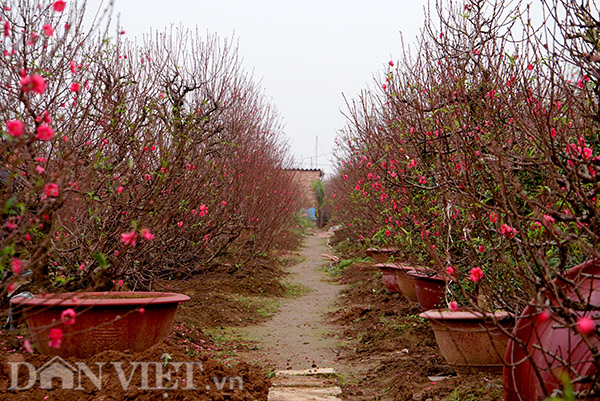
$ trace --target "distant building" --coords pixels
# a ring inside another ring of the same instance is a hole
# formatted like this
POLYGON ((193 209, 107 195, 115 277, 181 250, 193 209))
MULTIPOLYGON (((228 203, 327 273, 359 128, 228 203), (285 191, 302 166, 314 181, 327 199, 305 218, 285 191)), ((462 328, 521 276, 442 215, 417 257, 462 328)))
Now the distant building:
POLYGON ((293 173, 293 180, 298 183, 301 190, 302 199, 300 205, 305 209, 311 208, 318 209, 318 202, 316 194, 312 189, 312 183, 316 180, 321 180, 324 175, 323 171, 320 169, 289 169, 287 170, 293 173))

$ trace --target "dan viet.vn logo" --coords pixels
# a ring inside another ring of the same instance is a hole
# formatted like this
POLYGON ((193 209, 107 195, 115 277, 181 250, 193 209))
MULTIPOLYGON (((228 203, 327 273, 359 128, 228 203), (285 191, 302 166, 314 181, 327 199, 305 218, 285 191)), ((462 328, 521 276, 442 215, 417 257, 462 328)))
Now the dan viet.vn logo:
POLYGON ((110 375, 116 377, 124 392, 133 387, 139 390, 205 390, 232 391, 236 389, 243 390, 243 377, 213 377, 209 384, 197 380, 203 371, 202 362, 172 362, 169 355, 165 353, 159 362, 149 361, 128 361, 96 362, 88 364, 83 362, 77 362, 69 363, 57 355, 44 364, 38 367, 28 362, 20 361, 8 361, 9 379, 8 391, 21 391, 30 389, 36 385, 43 389, 85 390, 91 385, 101 391, 103 383, 103 375, 110 375))

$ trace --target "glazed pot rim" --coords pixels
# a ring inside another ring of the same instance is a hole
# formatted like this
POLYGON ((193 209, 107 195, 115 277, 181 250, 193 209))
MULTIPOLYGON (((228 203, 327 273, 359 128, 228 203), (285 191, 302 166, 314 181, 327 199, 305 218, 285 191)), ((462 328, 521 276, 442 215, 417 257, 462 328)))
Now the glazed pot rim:
POLYGON ((373 265, 374 267, 379 268, 388 268, 400 270, 410 271, 414 271, 417 269, 416 267, 400 263, 397 263, 387 262, 385 263, 378 263, 373 265))
POLYGON ((58 306, 65 307, 88 306, 115 306, 138 305, 161 304, 168 304, 185 302, 190 300, 189 296, 183 294, 166 292, 126 291, 119 292, 117 291, 107 291, 103 292, 56 293, 40 294, 36 294, 32 299, 24 297, 15 297, 10 300, 11 304, 17 305, 36 306, 58 306))
POLYGON ((400 248, 368 248, 367 251, 367 253, 371 252, 378 253, 398 253, 400 252, 400 248))
POLYGON ((434 273, 431 275, 427 274, 427 271, 415 269, 416 270, 408 272, 409 275, 415 278, 432 279, 430 280, 441 281, 446 281, 446 279, 436 273, 434 273))
POLYGON ((514 315, 509 312, 504 311, 484 312, 484 313, 476 311, 458 311, 454 312, 448 309, 434 309, 423 312, 418 316, 425 319, 434 320, 467 320, 480 319, 501 320, 514 319, 514 315))

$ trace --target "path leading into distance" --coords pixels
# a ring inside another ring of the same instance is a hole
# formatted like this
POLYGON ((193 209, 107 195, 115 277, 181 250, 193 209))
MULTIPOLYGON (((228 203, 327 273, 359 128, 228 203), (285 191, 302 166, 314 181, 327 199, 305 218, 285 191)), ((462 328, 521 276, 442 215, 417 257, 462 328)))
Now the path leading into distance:
POLYGON ((324 269, 331 263, 321 255, 331 252, 327 246, 328 232, 315 231, 312 235, 306 237, 299 252, 300 262, 290 267, 288 282, 294 285, 301 285, 310 291, 294 299, 285 299, 277 312, 270 320, 259 325, 236 329, 239 334, 257 343, 259 349, 258 358, 267 365, 274 366, 277 371, 269 397, 269 401, 337 400, 341 391, 331 378, 336 366, 336 344, 339 340, 334 334, 336 328, 326 323, 326 313, 334 310, 334 304, 341 287, 327 280, 328 276, 324 269))

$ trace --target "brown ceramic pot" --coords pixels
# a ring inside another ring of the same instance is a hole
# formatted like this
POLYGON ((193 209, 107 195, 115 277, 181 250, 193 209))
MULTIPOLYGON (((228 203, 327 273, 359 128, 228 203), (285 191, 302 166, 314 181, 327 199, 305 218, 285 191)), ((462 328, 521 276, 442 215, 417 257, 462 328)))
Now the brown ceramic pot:
POLYGON ((25 320, 28 326, 37 350, 43 354, 53 354, 65 357, 86 357, 105 350, 131 350, 135 352, 142 351, 167 338, 172 329, 175 312, 179 304, 189 300, 188 296, 180 294, 157 292, 86 292, 80 293, 50 294, 38 295, 31 299, 18 297, 11 300, 12 306, 20 306, 25 320), (59 328, 64 333, 59 349, 49 346, 49 333, 52 328, 59 328), (69 308, 74 310, 76 314, 74 324, 64 324, 61 319, 62 312, 69 308))
POLYGON ((410 266, 394 263, 380 263, 373 266, 379 268, 382 273, 383 282, 389 292, 398 292, 400 293, 410 300, 416 300, 416 295, 412 278, 407 273, 412 272, 416 269, 410 266))
POLYGON ((503 360, 509 337, 503 333, 499 327, 510 331, 514 325, 513 316, 505 312, 500 312, 484 314, 475 312, 459 311, 454 312, 444 309, 435 309, 421 313, 420 317, 428 319, 432 325, 439 348, 444 358, 457 372, 463 374, 484 371, 500 373, 504 365, 503 360))
POLYGON ((434 275, 429 275, 422 271, 417 270, 408 274, 413 278, 417 299, 423 310, 433 309, 444 306, 445 296, 446 280, 440 276, 434 275))
MULTIPOLYGON (((554 390, 563 388, 559 373, 567 373, 572 382, 576 376, 594 378, 598 377, 598 366, 594 361, 593 348, 600 348, 600 340, 596 334, 589 335, 584 339, 580 334, 569 328, 565 320, 556 313, 547 318, 540 318, 541 310, 533 300, 523 311, 517 319, 513 334, 519 341, 509 341, 505 357, 508 364, 505 368, 503 376, 504 390, 504 399, 508 401, 539 400, 547 398, 554 390)), ((566 275, 567 280, 554 279, 554 284, 566 294, 566 298, 574 302, 579 302, 579 297, 595 307, 600 306, 600 265, 597 260, 590 260, 569 270, 566 275)), ((591 386, 591 381, 582 381, 573 384, 573 390, 584 396, 591 386)), ((600 312, 589 312, 587 316, 598 319, 600 312)), ((563 303, 551 296, 550 301, 554 306, 563 303)), ((574 312, 581 317, 583 312, 574 312)), ((597 399, 596 395, 589 399, 597 399)))

